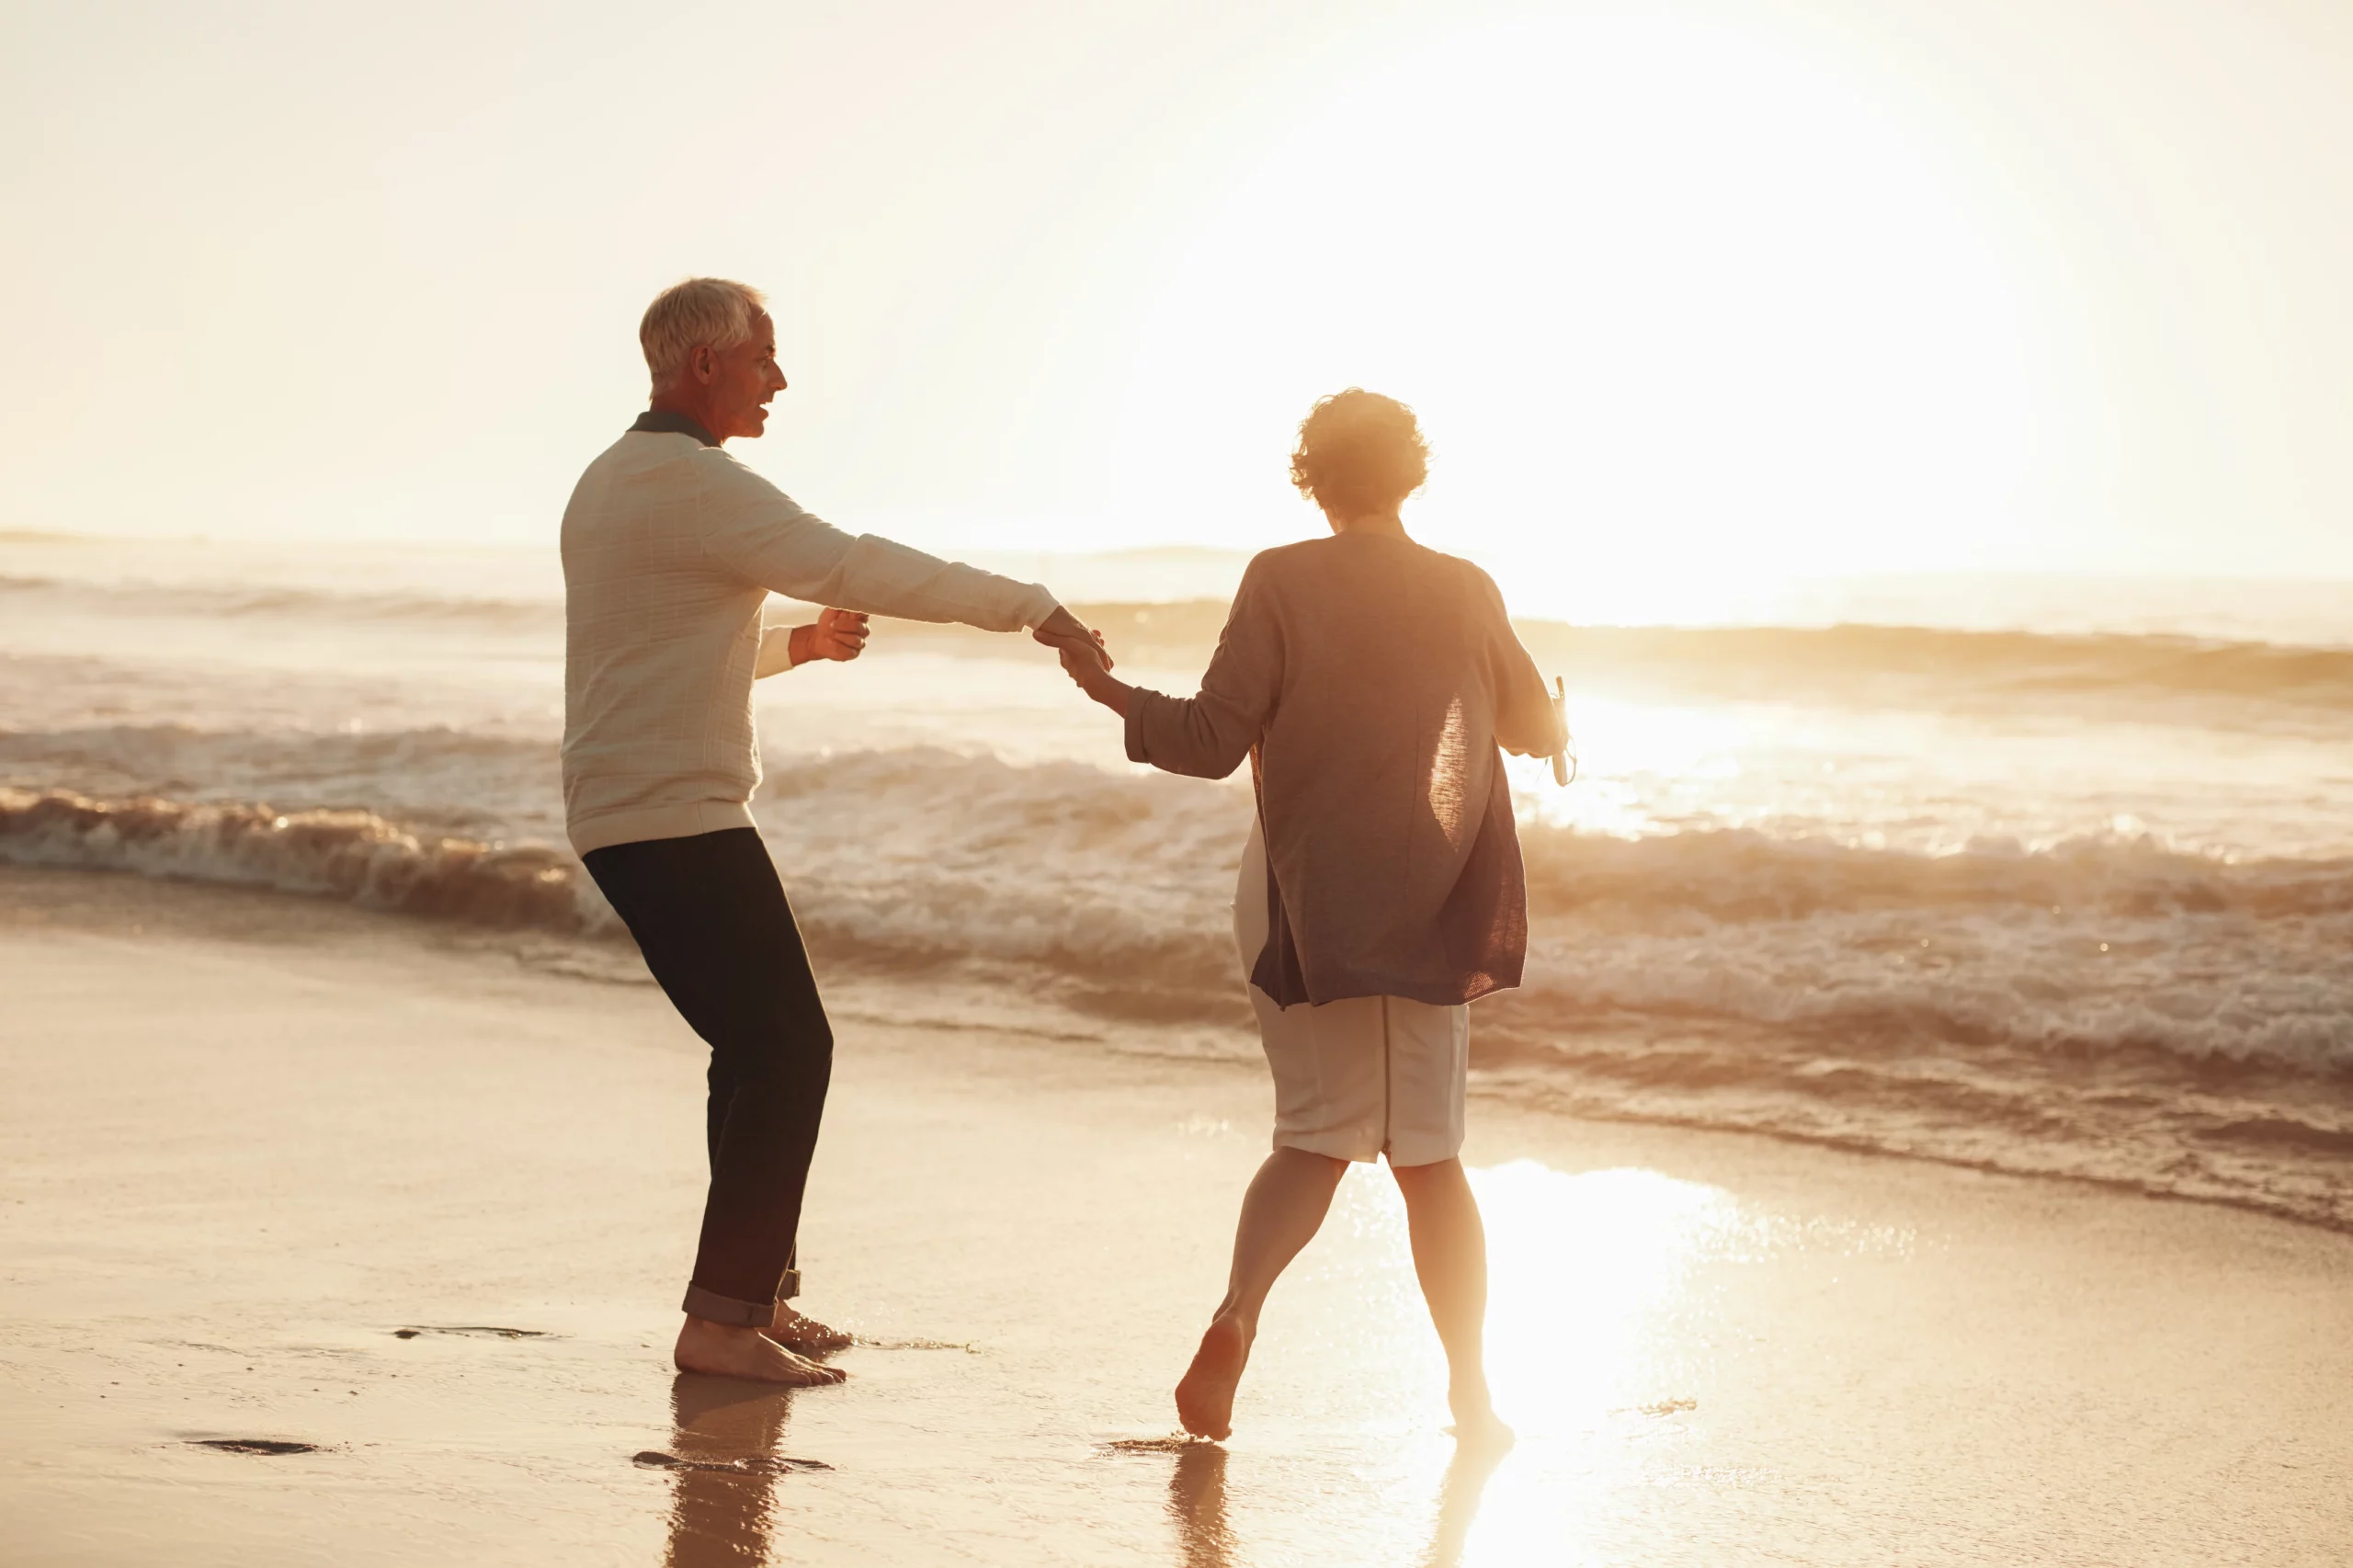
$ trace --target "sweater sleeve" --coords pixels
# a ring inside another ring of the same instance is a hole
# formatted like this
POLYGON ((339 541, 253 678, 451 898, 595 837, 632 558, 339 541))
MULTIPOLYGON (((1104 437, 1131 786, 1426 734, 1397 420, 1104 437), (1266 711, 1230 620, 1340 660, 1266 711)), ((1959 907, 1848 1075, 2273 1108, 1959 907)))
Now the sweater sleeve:
POLYGON ((1218 645, 1195 698, 1180 699, 1142 687, 1134 688, 1126 721, 1126 745, 1129 758, 1179 774, 1222 779, 1233 772, 1256 744, 1274 710, 1282 678, 1283 640, 1272 600, 1255 562, 1238 589, 1218 645))
POLYGON ((1500 591, 1487 574, 1481 571, 1476 576, 1490 620, 1490 665, 1495 687, 1495 738, 1504 750, 1526 756, 1551 756, 1561 751, 1566 742, 1565 728, 1555 712, 1544 679, 1511 626, 1500 591))
POLYGON ((1047 589, 944 560, 873 535, 851 536, 806 511, 765 479, 716 448, 699 454, 695 522, 704 552, 737 575, 773 592, 809 603, 922 621, 960 622, 992 631, 1012 631, 1042 624, 1058 606, 1047 589))

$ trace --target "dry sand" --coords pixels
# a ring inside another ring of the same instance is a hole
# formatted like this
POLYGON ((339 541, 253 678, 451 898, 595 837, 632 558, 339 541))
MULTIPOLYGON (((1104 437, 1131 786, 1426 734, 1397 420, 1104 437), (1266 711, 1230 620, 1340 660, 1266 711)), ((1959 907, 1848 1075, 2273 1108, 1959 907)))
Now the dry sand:
POLYGON ((1521 1443, 1491 1471, 1449 1464, 1437 1352, 1412 1290, 1397 1209, 1380 1172, 1353 1173, 1332 1224, 1277 1293, 1227 1446, 1171 1446, 1168 1390, 1220 1286, 1233 1205, 1261 1151, 1268 1091, 1255 1062, 1140 1028, 1099 1040, 906 1022, 969 1009, 923 987, 835 983, 842 1047, 803 1244, 811 1310, 860 1331, 847 1386, 794 1396, 672 1376, 665 1359, 700 1192, 699 1051, 651 988, 544 973, 499 942, 304 902, 83 875, 0 870, 0 1555, 8 1564, 1050 1563, 2342 1563, 2353 1559, 2353 1239, 2240 1212, 1721 1134, 1572 1121, 1476 1096, 1471 1145, 1495 1248, 1495 1381, 1521 1443), (202 1439, 305 1442, 305 1453, 226 1451, 202 1439))

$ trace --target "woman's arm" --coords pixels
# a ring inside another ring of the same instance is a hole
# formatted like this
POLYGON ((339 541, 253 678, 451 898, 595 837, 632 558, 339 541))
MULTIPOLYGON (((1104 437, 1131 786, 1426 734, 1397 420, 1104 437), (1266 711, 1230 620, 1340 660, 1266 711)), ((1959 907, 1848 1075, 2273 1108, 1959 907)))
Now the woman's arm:
POLYGON ((1490 667, 1495 688, 1495 733, 1497 744, 1506 752, 1528 756, 1552 756, 1562 751, 1567 741, 1567 732, 1541 674, 1512 628, 1500 591, 1484 573, 1478 574, 1492 619, 1490 636, 1490 667))
POLYGON ((1553 756, 1566 745, 1566 729, 1536 665, 1516 637, 1508 635, 1509 646, 1499 662, 1503 665, 1495 717, 1495 737, 1505 751, 1526 756, 1553 756))
MULTIPOLYGON (((1090 699, 1124 719, 1128 715, 1136 688, 1114 677, 1102 663, 1074 649, 1064 648, 1058 654, 1063 669, 1090 699)), ((1098 632, 1092 633, 1099 643, 1102 635, 1098 632)))
POLYGON ((1221 779, 1233 772, 1250 753, 1272 711, 1280 683, 1282 642, 1270 603, 1253 566, 1237 592, 1224 630, 1197 696, 1182 699, 1120 682, 1080 653, 1065 650, 1063 666, 1091 699, 1124 717, 1128 758, 1179 774, 1221 779))

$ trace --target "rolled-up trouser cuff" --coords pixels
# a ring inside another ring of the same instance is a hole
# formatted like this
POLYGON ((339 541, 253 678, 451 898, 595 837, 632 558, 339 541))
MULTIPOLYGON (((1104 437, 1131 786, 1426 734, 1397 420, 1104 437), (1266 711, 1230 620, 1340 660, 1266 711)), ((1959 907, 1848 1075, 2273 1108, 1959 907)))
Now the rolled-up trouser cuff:
POLYGON ((690 1283, 682 1303, 682 1310, 690 1315, 728 1325, 765 1328, 774 1324, 780 1301, 800 1293, 800 1275, 798 1269, 786 1271, 780 1285, 778 1300, 760 1304, 726 1297, 690 1283))

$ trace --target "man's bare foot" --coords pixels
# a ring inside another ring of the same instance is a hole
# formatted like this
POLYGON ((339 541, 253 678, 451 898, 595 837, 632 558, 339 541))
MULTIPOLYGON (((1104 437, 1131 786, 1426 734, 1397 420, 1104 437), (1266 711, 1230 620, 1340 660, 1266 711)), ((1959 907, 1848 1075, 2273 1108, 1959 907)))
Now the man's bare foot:
POLYGON ((757 1329, 723 1324, 689 1315, 685 1320, 674 1354, 674 1363, 680 1371, 728 1377, 797 1387, 827 1385, 844 1381, 846 1372, 816 1363, 769 1339, 757 1329))
POLYGON ((1510 1447, 1516 1440, 1516 1433, 1495 1415, 1488 1390, 1483 1385, 1472 1389, 1449 1390, 1449 1405, 1455 1419, 1451 1429, 1461 1449, 1479 1449, 1499 1450, 1510 1447))
POLYGON ((854 1342, 853 1335, 812 1318, 783 1303, 779 1303, 777 1322, 762 1332, 767 1337, 794 1352, 806 1356, 833 1352, 849 1347, 854 1342))
POLYGON ((1251 1337, 1238 1319, 1222 1316, 1212 1321, 1203 1335, 1194 1359, 1175 1392, 1178 1413, 1184 1429, 1196 1436, 1221 1440, 1230 1436, 1232 1407, 1238 1382, 1246 1364, 1251 1337))

